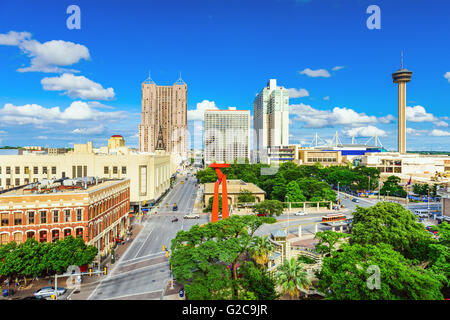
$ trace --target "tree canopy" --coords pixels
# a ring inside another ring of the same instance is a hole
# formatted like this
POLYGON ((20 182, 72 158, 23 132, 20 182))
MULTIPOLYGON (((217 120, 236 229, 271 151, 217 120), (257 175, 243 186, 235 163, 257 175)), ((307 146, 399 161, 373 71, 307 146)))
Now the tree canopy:
POLYGON ((358 206, 353 214, 353 224, 351 241, 362 245, 369 244, 376 245, 380 243, 390 244, 394 249, 407 257, 411 259, 424 260, 427 254, 428 246, 432 241, 432 235, 417 220, 416 216, 399 204, 386 202, 379 202, 375 206, 364 208, 358 206))
POLYGON ((188 231, 180 230, 172 241, 172 254, 170 260, 174 277, 177 281, 185 286, 186 296, 190 299, 197 299, 201 300, 210 299, 269 299, 275 297, 275 289, 266 288, 260 292, 256 284, 266 280, 267 275, 265 269, 259 269, 255 263, 250 259, 250 249, 253 242, 253 234, 263 223, 273 223, 276 219, 268 217, 258 217, 250 214, 249 216, 232 216, 228 219, 206 224, 201 226, 195 225, 188 231), (249 263, 253 263, 255 267, 252 267, 249 263))
POLYGON ((322 268, 319 274, 319 290, 327 294, 326 299, 349 300, 394 300, 403 299, 414 300, 443 299, 441 291, 442 284, 433 272, 414 265, 388 244, 384 243, 363 245, 354 243, 341 245, 342 252, 334 251, 331 257, 325 257, 322 264, 322 268), (380 272, 379 290, 376 286, 375 273, 378 268, 380 272))

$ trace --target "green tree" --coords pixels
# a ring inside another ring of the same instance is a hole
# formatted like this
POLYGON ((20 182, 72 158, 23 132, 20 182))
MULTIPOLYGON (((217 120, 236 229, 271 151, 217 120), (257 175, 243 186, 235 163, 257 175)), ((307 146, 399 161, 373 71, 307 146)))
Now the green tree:
POLYGON ((260 203, 255 204, 253 208, 254 212, 267 214, 272 217, 274 215, 278 216, 282 214, 284 209, 283 207, 283 203, 277 200, 265 200, 260 203))
POLYGON ((255 197, 253 193, 251 191, 247 190, 243 189, 245 190, 240 190, 240 192, 238 196, 238 202, 241 203, 250 203, 255 202, 255 197))
POLYGON ((417 222, 417 217, 412 213, 396 203, 380 202, 373 207, 364 208, 358 206, 353 215, 353 224, 351 241, 362 245, 371 244, 376 245, 380 243, 384 243, 392 245, 394 249, 410 259, 424 260, 427 256, 428 246, 433 240, 430 233, 426 231, 423 225, 417 222))
POLYGON ((50 262, 52 270, 57 273, 62 273, 66 271, 69 266, 73 265, 80 266, 92 263, 94 260, 98 252, 97 248, 94 246, 89 245, 89 246, 85 244, 82 238, 76 238, 69 236, 52 244, 51 248, 48 251, 48 259, 50 262))
POLYGON ((270 253, 274 251, 274 245, 269 241, 267 237, 263 236, 258 236, 260 237, 254 237, 252 241, 250 248, 249 246, 249 251, 251 255, 255 262, 259 265, 261 269, 269 262, 269 257, 270 253))
POLYGON ((277 174, 276 176, 271 194, 271 199, 275 200, 284 201, 284 198, 286 194, 286 186, 287 184, 286 180, 281 174, 277 174))
POLYGON ((387 195, 401 197, 406 197, 406 191, 399 184, 401 180, 399 177, 393 175, 388 177, 388 179, 384 182, 383 186, 380 191, 381 196, 382 195, 387 195))
POLYGON ((341 242, 341 239, 347 236, 341 233, 336 232, 328 230, 324 230, 326 231, 318 232, 315 235, 315 239, 319 240, 318 241, 318 242, 315 246, 317 252, 321 253, 321 254, 330 256, 336 249, 336 245, 341 242))
POLYGON ((290 259, 286 259, 283 264, 278 267, 275 276, 276 282, 281 288, 281 292, 286 293, 290 295, 291 299, 295 296, 298 298, 300 294, 300 290, 304 288, 308 289, 311 284, 310 280, 308 278, 308 274, 303 269, 303 264, 293 257, 290 259))
POLYGON ((286 190, 286 196, 288 196, 288 201, 291 202, 302 202, 306 201, 306 198, 300 189, 297 182, 296 181, 292 181, 288 183, 286 190))
POLYGON ((443 282, 446 288, 450 287, 450 225, 445 221, 438 226, 432 229, 437 231, 438 241, 435 243, 430 244, 428 254, 428 261, 430 262, 429 269, 436 273, 437 275, 441 276, 443 282))
POLYGON ((250 215, 246 216, 232 216, 228 219, 206 224, 201 226, 195 225, 188 231, 180 230, 172 241, 172 254, 170 260, 174 277, 178 282, 183 284, 186 290, 186 297, 199 300, 210 299, 239 299, 241 293, 245 291, 244 297, 250 298, 249 293, 242 288, 243 279, 239 277, 238 266, 243 264, 249 252, 254 232, 265 223, 273 223, 276 219, 267 217, 263 218, 250 215))
POLYGON ((329 257, 323 258, 322 268, 318 275, 319 280, 318 289, 326 294, 326 299, 347 300, 396 300, 400 299, 417 300, 442 299, 443 297, 440 291, 442 285, 433 272, 414 265, 389 245, 384 243, 380 243, 376 245, 345 244, 341 245, 342 252, 336 251, 329 257), (379 289, 367 284, 376 285, 370 277, 374 275, 378 267, 380 276, 379 289))

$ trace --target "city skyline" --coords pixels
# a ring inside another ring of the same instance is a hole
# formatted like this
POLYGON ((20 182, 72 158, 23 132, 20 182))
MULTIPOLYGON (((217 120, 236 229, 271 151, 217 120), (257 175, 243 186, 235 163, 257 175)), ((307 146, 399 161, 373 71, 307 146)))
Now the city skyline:
POLYGON ((337 130, 343 141, 351 141, 351 135, 355 135, 358 142, 363 143, 376 133, 389 150, 397 150, 397 91, 390 74, 400 68, 400 53, 403 48, 405 68, 414 71, 414 78, 408 85, 406 106, 407 134, 407 150, 423 150, 450 151, 450 133, 447 108, 450 95, 450 71, 446 59, 450 52, 450 44, 436 40, 444 37, 449 25, 441 6, 425 7, 417 1, 398 1, 394 3, 381 2, 381 30, 369 30, 366 26, 368 0, 350 4, 314 0, 303 3, 292 0, 272 0, 256 6, 256 2, 212 1, 207 4, 176 2, 181 9, 171 13, 169 4, 135 2, 133 6, 112 3, 79 1, 82 19, 81 30, 68 30, 65 25, 67 3, 40 6, 23 2, 34 11, 22 12, 20 4, 0 3, 0 88, 0 145, 35 145, 63 147, 92 140, 95 145, 101 145, 113 134, 122 134, 129 146, 138 147, 138 128, 140 121, 140 85, 151 71, 152 79, 159 85, 172 85, 181 73, 189 88, 188 103, 188 127, 192 138, 196 134, 205 109, 225 109, 230 106, 253 113, 253 100, 263 85, 271 78, 290 91, 290 143, 310 144, 316 131, 323 138, 331 140, 337 130), (181 28, 183 35, 176 43, 168 36, 181 28), (151 41, 137 41, 148 36, 147 30, 157 28, 158 34, 152 33, 151 41), (65 55, 48 54, 48 49, 60 48, 65 55), (260 50, 259 44, 265 39, 273 45, 260 50), (400 22, 395 19, 401 7, 403 17, 400 22), (166 22, 159 17, 162 13, 170 14, 166 22), (107 20, 101 19, 105 14, 113 18, 107 20))

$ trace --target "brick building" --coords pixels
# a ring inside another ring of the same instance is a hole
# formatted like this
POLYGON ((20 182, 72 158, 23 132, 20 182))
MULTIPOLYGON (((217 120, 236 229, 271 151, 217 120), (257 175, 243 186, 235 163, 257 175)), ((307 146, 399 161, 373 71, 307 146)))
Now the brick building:
POLYGON ((5 191, 0 194, 0 214, 1 218, 0 233, 0 245, 13 241, 20 243, 26 241, 29 237, 41 242, 54 242, 67 236, 82 237, 87 244, 96 246, 102 255, 106 255, 108 250, 112 245, 116 237, 124 236, 129 225, 130 197, 130 179, 100 180, 90 177, 73 179, 45 180, 12 190, 5 191))

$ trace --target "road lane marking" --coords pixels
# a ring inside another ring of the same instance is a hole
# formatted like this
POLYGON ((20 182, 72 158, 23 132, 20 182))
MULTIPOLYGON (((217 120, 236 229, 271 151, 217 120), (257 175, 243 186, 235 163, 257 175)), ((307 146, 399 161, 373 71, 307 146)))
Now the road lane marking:
POLYGON ((123 298, 128 297, 139 295, 150 294, 159 292, 164 290, 152 290, 154 291, 149 291, 145 292, 126 295, 111 297, 113 298, 106 298, 102 300, 111 300, 123 298))

